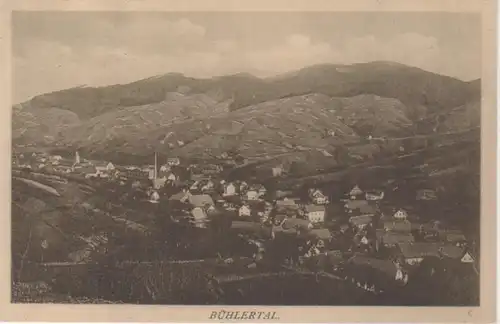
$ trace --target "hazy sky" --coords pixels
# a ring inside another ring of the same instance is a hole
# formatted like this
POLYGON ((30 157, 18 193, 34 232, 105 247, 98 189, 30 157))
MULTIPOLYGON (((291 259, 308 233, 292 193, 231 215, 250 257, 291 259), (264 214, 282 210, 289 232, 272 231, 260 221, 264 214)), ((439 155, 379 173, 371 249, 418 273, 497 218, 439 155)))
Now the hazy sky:
POLYGON ((170 72, 180 72, 192 77, 205 77, 242 72, 249 72, 259 76, 268 76, 320 63, 351 63, 378 60, 391 60, 466 80, 478 78, 481 74, 481 18, 475 14, 439 13, 226 13, 72 12, 14 12, 12 25, 14 103, 38 94, 81 85, 96 86, 130 82, 142 78, 170 72))

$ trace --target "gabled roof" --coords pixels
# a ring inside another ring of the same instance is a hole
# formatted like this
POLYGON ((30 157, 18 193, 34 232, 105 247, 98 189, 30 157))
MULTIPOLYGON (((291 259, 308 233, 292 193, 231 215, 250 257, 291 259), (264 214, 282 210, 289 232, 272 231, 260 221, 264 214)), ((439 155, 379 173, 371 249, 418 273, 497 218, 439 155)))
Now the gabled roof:
POLYGON ((326 210, 324 206, 320 205, 319 205, 310 204, 305 206, 305 211, 309 213, 310 212, 324 212, 326 210))
POLYGON ((286 199, 288 200, 278 200, 276 203, 277 206, 290 207, 296 207, 297 205, 295 201, 290 199, 286 199))
POLYGON ((371 223, 372 221, 373 216, 371 215, 362 215, 360 216, 354 216, 349 218, 349 222, 350 222, 354 225, 362 225, 371 223))
POLYGON ((326 240, 330 239, 332 235, 331 234, 329 230, 325 228, 322 228, 318 229, 313 229, 309 231, 309 234, 317 238, 322 240, 326 240))
POLYGON ((439 249, 440 252, 443 256, 448 257, 454 259, 460 259, 464 256, 466 252, 464 248, 458 247, 454 245, 450 244, 443 244, 439 249))
POLYGON ((346 208, 349 209, 353 210, 361 208, 362 206, 366 206, 368 205, 368 201, 366 200, 348 200, 345 205, 346 208))
POLYGON ((189 198, 189 203, 196 207, 202 207, 206 205, 206 204, 210 205, 214 205, 213 199, 208 195, 205 194, 201 195, 191 195, 189 198))

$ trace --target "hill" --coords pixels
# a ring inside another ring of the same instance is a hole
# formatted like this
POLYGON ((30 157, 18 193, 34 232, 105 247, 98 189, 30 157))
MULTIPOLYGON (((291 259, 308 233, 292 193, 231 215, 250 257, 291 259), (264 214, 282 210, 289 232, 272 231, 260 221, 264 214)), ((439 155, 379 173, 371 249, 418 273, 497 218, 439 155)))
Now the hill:
POLYGON ((458 106, 464 104, 469 94, 470 85, 466 82, 400 64, 388 62, 374 62, 361 64, 345 65, 322 64, 309 67, 274 78, 262 79, 246 74, 239 74, 208 79, 194 79, 175 72, 142 80, 127 84, 102 87, 79 87, 36 96, 26 104, 37 109, 54 107, 72 111, 82 119, 88 119, 110 111, 131 107, 159 103, 165 100, 165 94, 183 89, 186 94, 197 94, 202 93, 216 95, 220 101, 231 99, 230 109, 235 110, 248 106, 271 100, 310 93, 317 93, 335 97, 349 97, 361 94, 374 94, 382 97, 395 98, 409 106, 423 105, 432 109, 458 106))
POLYGON ((315 150, 323 152, 323 156, 332 156, 338 146, 358 143, 361 137, 371 134, 375 136, 406 134, 412 125, 407 115, 409 109, 396 99, 384 98, 373 95, 360 95, 349 98, 333 98, 320 94, 310 94, 269 101, 247 107, 228 113, 223 113, 209 117, 161 124, 157 118, 154 122, 146 123, 133 116, 151 113, 158 106, 127 111, 129 117, 117 118, 118 112, 106 114, 83 123, 62 133, 61 142, 69 149, 84 149, 88 154, 107 155, 118 153, 141 156, 149 156, 155 151, 187 157, 207 158, 225 152, 237 150, 243 157, 252 159, 267 158, 279 155, 315 150))

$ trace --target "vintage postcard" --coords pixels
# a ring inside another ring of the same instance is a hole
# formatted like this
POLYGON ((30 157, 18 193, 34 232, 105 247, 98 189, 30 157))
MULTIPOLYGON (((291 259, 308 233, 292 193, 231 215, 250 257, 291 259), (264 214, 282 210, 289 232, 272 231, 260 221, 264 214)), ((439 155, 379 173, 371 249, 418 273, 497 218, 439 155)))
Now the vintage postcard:
POLYGON ((495 156, 496 138, 496 2, 487 1, 259 1, 55 1, 3 1, 1 6, 2 122, 2 241, 1 319, 41 321, 226 322, 494 322, 496 255, 495 156))

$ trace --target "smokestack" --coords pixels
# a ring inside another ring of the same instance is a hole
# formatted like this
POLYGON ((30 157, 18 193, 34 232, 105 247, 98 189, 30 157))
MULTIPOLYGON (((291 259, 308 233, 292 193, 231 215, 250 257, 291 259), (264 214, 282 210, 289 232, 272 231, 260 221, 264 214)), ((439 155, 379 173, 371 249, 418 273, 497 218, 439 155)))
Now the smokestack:
POLYGON ((156 181, 157 177, 157 154, 155 151, 155 156, 154 171, 154 178, 156 181))

